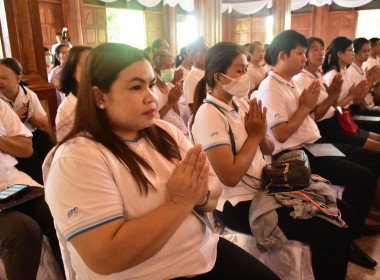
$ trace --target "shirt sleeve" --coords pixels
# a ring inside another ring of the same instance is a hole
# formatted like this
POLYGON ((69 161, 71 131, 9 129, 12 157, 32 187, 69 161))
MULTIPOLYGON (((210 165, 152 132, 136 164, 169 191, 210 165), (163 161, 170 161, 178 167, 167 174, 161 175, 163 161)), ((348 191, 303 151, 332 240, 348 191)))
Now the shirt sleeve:
POLYGON ((67 142, 56 151, 55 158, 46 177, 46 200, 54 218, 56 224, 65 237, 68 241, 72 238, 82 233, 117 219, 124 217, 122 201, 116 183, 114 179, 113 172, 126 172, 123 170, 113 170, 113 167, 119 165, 113 163, 110 156, 106 156, 106 151, 94 143, 89 141, 82 143, 75 143, 75 146, 67 142))
POLYGON ((194 102, 194 94, 195 88, 198 82, 194 77, 194 75, 189 74, 189 76, 185 79, 184 86, 184 93, 186 100, 187 104, 193 104, 194 102))
POLYGON ((263 105, 267 107, 267 118, 268 128, 272 129, 274 127, 282 123, 288 122, 289 118, 287 107, 287 101, 283 99, 283 94, 277 89, 273 88, 269 88, 264 90, 260 92, 260 97, 259 97, 262 101, 263 105))
POLYGON ((220 112, 212 105, 208 104, 203 104, 196 115, 196 117, 192 129, 192 133, 193 139, 195 144, 201 144, 204 151, 205 151, 216 146, 225 145, 231 145, 230 138, 228 132, 229 130, 226 117, 220 112))

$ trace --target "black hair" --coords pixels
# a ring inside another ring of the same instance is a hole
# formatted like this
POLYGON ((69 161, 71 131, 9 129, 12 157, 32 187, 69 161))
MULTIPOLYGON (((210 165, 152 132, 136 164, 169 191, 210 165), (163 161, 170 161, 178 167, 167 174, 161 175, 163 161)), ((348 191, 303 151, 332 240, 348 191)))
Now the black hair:
POLYGON ((63 47, 67 47, 69 46, 65 44, 61 44, 59 45, 55 48, 54 57, 54 63, 53 67, 59 66, 60 64, 60 62, 58 58, 60 53, 61 48, 63 47))
POLYGON ((205 41, 203 37, 198 37, 197 39, 192 42, 188 45, 186 50, 188 55, 189 54, 192 55, 192 56, 196 54, 201 47, 205 44, 205 41))
POLYGON ((180 54, 176 56, 175 61, 176 67, 179 67, 182 63, 184 60, 184 56, 188 55, 187 54, 187 48, 186 46, 182 48, 181 47, 180 54))
POLYGON ((5 58, 0 59, 0 64, 1 64, 7 67, 13 71, 16 75, 23 75, 23 69, 21 65, 17 59, 7 57, 5 58))
POLYGON ((46 51, 50 51, 49 48, 45 47, 44 48, 44 53, 46 51))
POLYGON ((309 37, 307 38, 308 44, 308 48, 307 48, 305 56, 306 56, 307 60, 305 64, 306 67, 308 63, 308 55, 310 46, 315 42, 317 42, 321 44, 324 49, 324 42, 321 38, 315 37, 309 37))
POLYGON ((380 39, 376 37, 372 37, 374 38, 369 39, 370 46, 372 47, 372 45, 376 44, 376 42, 380 40, 380 39))
POLYGON ((162 43, 164 40, 165 39, 160 38, 158 39, 156 39, 152 44, 152 52, 155 53, 156 49, 161 47, 162 43))
POLYGON ((338 52, 345 52, 350 45, 352 45, 352 40, 346 37, 340 36, 341 37, 336 37, 330 44, 328 47, 328 51, 326 54, 326 56, 322 66, 323 71, 325 74, 331 70, 335 69, 338 72, 340 72, 340 68, 338 56, 338 52))
POLYGON ((195 89, 193 102, 194 110, 194 115, 191 122, 190 129, 195 119, 196 114, 203 101, 206 97, 206 84, 211 90, 215 85, 214 74, 219 73, 225 74, 227 70, 231 65, 236 57, 241 54, 246 54, 245 50, 241 46, 234 43, 228 42, 220 42, 213 46, 208 52, 206 56, 205 71, 205 75, 198 83, 195 89))
POLYGON ((369 42, 366 38, 360 37, 362 38, 357 38, 353 40, 354 52, 357 53, 360 51, 364 44, 368 44, 369 42))
POLYGON ((275 66, 278 61, 278 57, 279 53, 283 51, 287 55, 289 56, 291 51, 299 45, 303 47, 308 48, 308 43, 306 37, 300 33, 294 30, 285 30, 280 33, 275 37, 267 50, 265 56, 265 60, 268 65, 275 66))
POLYGON ((93 47, 87 46, 75 46, 70 49, 70 50, 68 58, 61 72, 60 76, 60 80, 59 82, 60 86, 59 90, 64 93, 65 93, 66 97, 70 92, 74 95, 77 96, 78 87, 78 83, 74 75, 75 75, 78 62, 79 62, 82 52, 87 51, 85 50, 91 51, 93 47))

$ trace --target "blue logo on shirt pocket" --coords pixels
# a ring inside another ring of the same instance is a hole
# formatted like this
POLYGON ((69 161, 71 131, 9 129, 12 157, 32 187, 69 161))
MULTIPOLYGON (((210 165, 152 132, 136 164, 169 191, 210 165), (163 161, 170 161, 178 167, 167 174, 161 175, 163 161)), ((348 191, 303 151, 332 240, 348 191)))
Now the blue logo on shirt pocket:
POLYGON ((69 211, 68 214, 68 219, 69 217, 70 219, 73 214, 78 212, 78 209, 79 208, 75 207, 69 211))
POLYGON ((213 132, 212 134, 211 132, 211 137, 215 136, 219 134, 219 132, 213 132))

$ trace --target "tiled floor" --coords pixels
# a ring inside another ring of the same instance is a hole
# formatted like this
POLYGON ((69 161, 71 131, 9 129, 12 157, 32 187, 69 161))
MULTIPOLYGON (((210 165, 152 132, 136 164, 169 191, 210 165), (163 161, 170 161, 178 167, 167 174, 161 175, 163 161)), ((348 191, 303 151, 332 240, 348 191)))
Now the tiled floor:
MULTIPOLYGON (((346 275, 346 280, 376 280, 380 279, 380 234, 375 236, 367 236, 363 237, 359 240, 357 240, 357 244, 369 255, 378 262, 378 266, 373 269, 367 269, 357 265, 349 263, 347 276, 346 275)), ((374 221, 368 220, 368 223, 375 223, 374 221)))

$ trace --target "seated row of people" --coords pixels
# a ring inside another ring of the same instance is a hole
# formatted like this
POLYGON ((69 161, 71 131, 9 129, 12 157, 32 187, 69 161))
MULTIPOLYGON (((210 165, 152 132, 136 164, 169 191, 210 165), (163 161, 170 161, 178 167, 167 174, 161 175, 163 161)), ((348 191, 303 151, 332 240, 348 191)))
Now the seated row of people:
MULTIPOLYGON (((275 38, 268 50, 266 57, 273 70, 261 83, 249 102, 244 101, 251 89, 247 72, 248 62, 243 49, 232 43, 220 43, 209 49, 203 40, 188 48, 194 65, 204 69, 193 91, 192 107, 194 115, 190 122, 190 134, 195 147, 188 140, 185 132, 154 118, 168 116, 169 112, 182 116, 180 106, 187 109, 185 100, 181 100, 182 84, 169 85, 169 80, 173 81, 174 58, 166 51, 155 52, 153 69, 140 50, 120 44, 104 44, 92 50, 86 47, 73 47, 63 69, 60 83, 66 94, 79 97, 70 105, 61 104, 57 118, 63 120, 57 127, 61 134, 57 148, 53 149, 45 162, 46 199, 53 214, 62 248, 69 279, 75 275, 92 279, 103 279, 109 274, 122 279, 132 277, 139 279, 155 278, 162 279, 192 276, 196 279, 248 279, 255 277, 262 279, 277 279, 273 273, 251 256, 210 231, 198 211, 211 211, 216 207, 218 215, 225 224, 233 229, 250 234, 249 211, 258 192, 264 162, 262 154, 278 156, 288 150, 301 149, 303 144, 327 141, 321 136, 315 120, 322 118, 338 101, 337 88, 341 86, 343 78, 339 76, 326 88, 317 76, 302 91, 293 79, 304 67, 306 50, 312 53, 306 38, 297 32, 291 30, 283 32, 275 38), (319 105, 321 86, 328 101, 322 100, 319 105), (93 246, 95 239, 105 241, 93 246), (75 108, 75 121, 71 121, 75 108)), ((342 201, 337 202, 348 228, 338 227, 317 217, 306 220, 294 220, 290 215, 290 208, 277 208, 278 224, 285 237, 306 242, 311 245, 313 267, 316 279, 345 279, 348 259, 367 267, 373 267, 377 264, 350 240, 362 237, 363 233, 379 233, 379 228, 365 225, 379 176, 380 154, 357 145, 343 144, 337 141, 336 146, 346 154, 346 159, 334 157, 317 158, 307 151, 312 171, 345 188, 342 201)), ((311 60, 310 74, 319 62, 311 60)))

